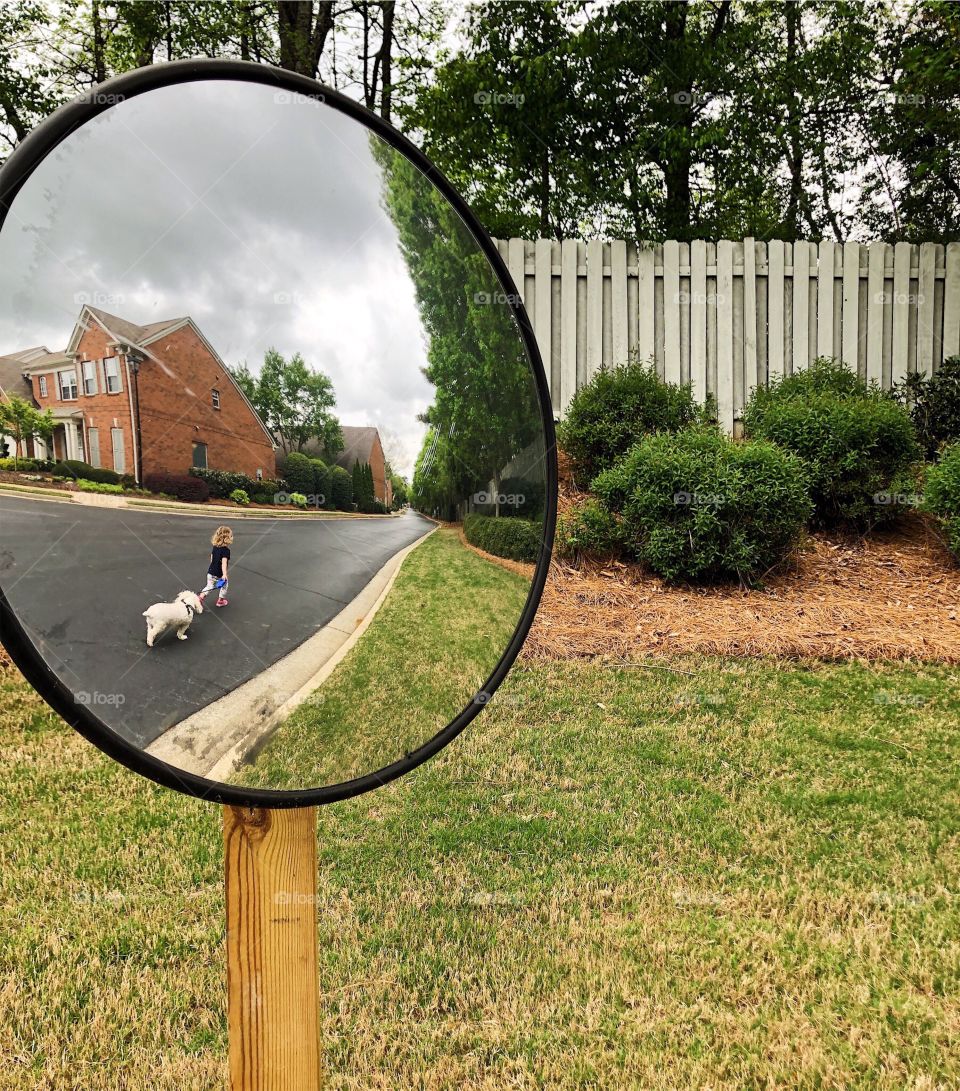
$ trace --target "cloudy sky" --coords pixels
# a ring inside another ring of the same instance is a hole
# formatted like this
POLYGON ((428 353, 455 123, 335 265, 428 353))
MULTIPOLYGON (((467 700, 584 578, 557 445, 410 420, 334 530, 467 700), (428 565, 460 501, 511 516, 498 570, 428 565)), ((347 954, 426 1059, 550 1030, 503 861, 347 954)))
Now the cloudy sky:
POLYGON ((391 222, 380 206, 380 175, 369 151, 367 130, 326 105, 265 86, 217 81, 159 89, 120 103, 72 135, 37 169, 15 202, 0 234, 0 299, 10 302, 0 312, 0 355, 44 343, 51 351, 64 348, 84 300, 139 324, 190 314, 229 366, 244 361, 256 372, 270 346, 287 356, 300 351, 309 365, 331 375, 342 424, 380 426, 397 469, 409 476, 425 429, 415 418, 431 402, 432 390, 420 371, 427 359, 412 284, 391 222))

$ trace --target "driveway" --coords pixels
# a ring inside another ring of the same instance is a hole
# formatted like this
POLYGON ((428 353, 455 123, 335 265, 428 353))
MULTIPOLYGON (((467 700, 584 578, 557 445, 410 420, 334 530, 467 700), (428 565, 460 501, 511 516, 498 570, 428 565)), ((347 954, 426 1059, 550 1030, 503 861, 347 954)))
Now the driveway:
POLYGON ((139 512, 0 496, 0 587, 57 674, 74 693, 88 694, 100 719, 142 748, 171 726, 218 699, 292 651, 338 614, 362 589, 390 557, 426 533, 434 524, 410 511, 397 518, 290 520, 243 518, 234 521, 228 607, 216 610, 211 604, 194 620, 187 642, 168 634, 152 649, 146 648, 143 610, 155 602, 170 601, 183 589, 199 590, 204 584, 212 532, 221 520, 203 515, 139 512))

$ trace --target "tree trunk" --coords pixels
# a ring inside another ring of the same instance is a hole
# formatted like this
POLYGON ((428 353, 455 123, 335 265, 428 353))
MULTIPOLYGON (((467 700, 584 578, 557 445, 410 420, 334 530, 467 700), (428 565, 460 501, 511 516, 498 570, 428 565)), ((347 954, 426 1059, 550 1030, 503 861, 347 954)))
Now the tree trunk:
POLYGON ((382 5, 383 15, 383 36, 379 54, 381 90, 380 115, 386 121, 390 122, 392 107, 392 57, 393 31, 395 15, 395 0, 386 0, 382 5))
POLYGON ((278 27, 280 42, 281 67, 302 75, 315 79, 326 39, 333 24, 333 0, 319 0, 315 22, 313 2, 301 2, 297 0, 278 0, 278 27))

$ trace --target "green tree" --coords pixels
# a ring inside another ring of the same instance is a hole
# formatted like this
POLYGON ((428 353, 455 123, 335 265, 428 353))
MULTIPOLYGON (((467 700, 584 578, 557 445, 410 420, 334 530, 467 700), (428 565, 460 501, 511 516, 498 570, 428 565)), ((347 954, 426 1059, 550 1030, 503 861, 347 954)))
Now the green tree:
POLYGON ((454 210, 424 176, 388 146, 379 141, 372 145, 383 172, 384 203, 398 230, 400 246, 413 283, 427 343, 426 379, 434 386, 434 398, 423 418, 435 440, 432 457, 419 465, 420 475, 437 474, 448 493, 439 505, 450 509, 493 481, 498 490, 502 470, 513 457, 540 437, 539 404, 518 328, 492 268, 454 210))
POLYGON ((5 433, 12 438, 14 445, 13 455, 15 469, 18 465, 19 447, 29 439, 42 439, 48 442, 53 435, 54 425, 52 414, 49 409, 42 412, 24 399, 12 395, 7 401, 0 401, 0 433, 5 433))
POLYGON ((326 374, 311 370, 298 352, 288 362, 276 349, 270 348, 265 355, 264 363, 258 375, 252 375, 245 363, 234 369, 232 374, 280 444, 285 454, 301 451, 309 440, 318 440, 325 458, 331 461, 343 447, 342 429, 332 411, 336 404, 332 382, 326 374))

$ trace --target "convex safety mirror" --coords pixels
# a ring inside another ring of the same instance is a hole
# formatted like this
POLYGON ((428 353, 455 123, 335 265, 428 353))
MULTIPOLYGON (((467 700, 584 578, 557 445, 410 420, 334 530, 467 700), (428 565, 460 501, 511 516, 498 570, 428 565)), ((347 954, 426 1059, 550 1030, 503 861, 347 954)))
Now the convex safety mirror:
POLYGON ((546 382, 521 302, 496 249, 457 195, 409 142, 356 104, 287 73, 231 62, 183 63, 113 81, 87 100, 66 106, 30 136, 3 167, 0 244, 0 397, 16 409, 2 436, 0 583, 3 641, 26 674, 67 720, 119 761, 168 786, 221 801, 290 806, 341 798, 392 779, 424 760, 457 734, 492 696, 529 629, 547 567, 555 509, 554 445, 546 382))

